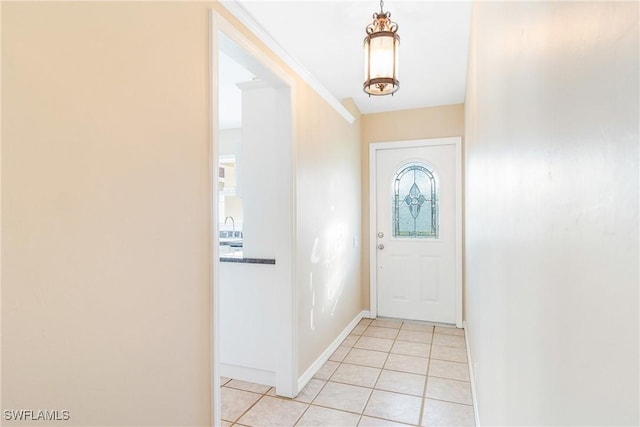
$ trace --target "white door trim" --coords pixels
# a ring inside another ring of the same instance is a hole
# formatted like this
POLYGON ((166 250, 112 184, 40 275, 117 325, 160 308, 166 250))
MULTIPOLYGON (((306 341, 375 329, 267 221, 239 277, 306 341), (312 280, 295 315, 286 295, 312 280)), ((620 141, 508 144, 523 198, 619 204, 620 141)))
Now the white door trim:
POLYGON ((212 8, 210 14, 210 107, 211 111, 210 160, 210 220, 211 224, 210 249, 211 258, 210 269, 211 350, 211 389, 212 403, 211 426, 219 426, 221 422, 220 355, 220 341, 219 256, 219 235, 217 215, 218 203, 218 128, 218 53, 220 45, 219 33, 223 33, 252 57, 258 67, 263 67, 276 77, 283 86, 288 88, 290 94, 291 120, 291 179, 292 183, 291 206, 291 247, 289 263, 291 267, 289 288, 283 289, 278 310, 280 314, 279 324, 284 327, 278 333, 278 363, 276 369, 276 388, 284 395, 294 397, 298 392, 298 348, 297 289, 295 285, 296 222, 295 151, 297 134, 295 117, 296 107, 296 82, 294 78, 245 36, 230 22, 212 8))
POLYGON ((369 222, 369 246, 370 280, 369 284, 370 294, 370 313, 374 319, 377 315, 377 251, 376 247, 377 207, 377 187, 376 183, 377 165, 377 152, 381 150, 403 148, 411 148, 444 145, 455 145, 455 189, 456 193, 455 206, 456 247, 455 254, 455 290, 456 326, 462 328, 462 137, 449 137, 444 138, 425 139, 404 141, 370 143, 369 148, 369 211, 370 215, 369 222))

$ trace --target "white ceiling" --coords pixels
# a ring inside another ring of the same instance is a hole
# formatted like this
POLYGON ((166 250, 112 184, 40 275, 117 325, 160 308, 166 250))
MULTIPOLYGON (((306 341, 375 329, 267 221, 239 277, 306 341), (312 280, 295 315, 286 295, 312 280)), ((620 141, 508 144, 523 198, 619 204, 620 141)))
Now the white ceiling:
POLYGON ((379 1, 350 0, 346 1, 273 1, 237 0, 240 4, 287 53, 301 64, 338 99, 353 98, 362 113, 370 113, 460 103, 464 102, 471 6, 471 1, 424 1, 386 0, 383 10, 391 12, 391 19, 398 24, 400 39, 400 89, 393 96, 369 97, 362 91, 364 61, 362 45, 366 27, 372 20, 372 14, 380 9, 379 1))

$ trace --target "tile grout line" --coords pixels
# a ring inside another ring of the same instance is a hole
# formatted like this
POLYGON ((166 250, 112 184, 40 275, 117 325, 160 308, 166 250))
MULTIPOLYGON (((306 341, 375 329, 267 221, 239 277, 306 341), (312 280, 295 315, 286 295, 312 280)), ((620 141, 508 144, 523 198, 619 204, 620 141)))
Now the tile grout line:
MULTIPOLYGON (((391 352, 399 334, 400 328, 398 328, 395 337, 392 341, 391 345, 389 349, 386 353, 387 354, 381 368, 380 367, 381 371, 376 380, 372 388, 373 389, 377 389, 375 388, 378 383, 383 370, 384 370, 387 362, 391 354, 391 352)), ((402 323, 401 321, 400 326, 401 328, 403 321, 402 323)))
MULTIPOLYGON (((382 391, 389 393, 397 394, 409 397, 416 397, 420 398, 425 396, 423 395, 411 394, 404 392, 398 391, 394 391, 382 389, 369 387, 355 384, 332 380, 322 380, 330 383, 345 385, 373 390, 382 391)), ((472 405, 455 401, 438 398, 429 397, 430 400, 433 400, 467 406, 472 406, 472 405)), ((436 377, 431 377, 434 378, 445 379, 459 382, 468 383, 468 381, 462 381, 448 378, 436 377)), ((330 408, 330 407, 318 404, 314 402, 312 405, 316 406, 320 406, 330 408)), ((353 413, 357 412, 350 411, 334 408, 331 409, 335 409, 353 413)), ((415 375, 425 376, 425 382, 427 376, 418 374, 412 374, 415 375)), ((407 373, 402 371, 394 371, 392 372, 407 373)), ((288 400, 285 398, 277 397, 277 398, 288 400)), ((293 399, 287 399, 292 401, 293 399)), ((300 403, 306 403, 305 401, 300 403)))
MULTIPOLYGON (((372 387, 367 387, 354 384, 346 383, 340 381, 332 380, 333 374, 327 379, 327 383, 330 382, 358 387, 367 388, 371 390, 371 392, 365 403, 361 413, 354 412, 350 411, 346 411, 341 409, 333 408, 323 406, 312 403, 312 405, 345 412, 352 414, 356 414, 360 416, 358 423, 359 425, 363 417, 368 416, 364 414, 364 413, 375 390, 381 390, 375 388, 378 383, 383 370, 385 370, 384 366, 389 358, 390 355, 401 329, 404 323, 402 320, 400 323, 400 327, 396 328, 387 328, 390 329, 397 329, 396 335, 388 351, 384 351, 367 349, 356 347, 351 347, 349 351, 342 361, 340 361, 338 366, 334 372, 335 373, 340 367, 340 365, 344 364, 376 369, 380 369, 380 372, 377 377, 375 382, 372 387), (354 348, 355 349, 370 351, 376 351, 380 353, 386 353, 386 356, 381 368, 377 368, 373 366, 366 365, 362 365, 355 363, 346 362, 344 361, 354 348)), ((371 327, 371 323, 364 328, 361 335, 359 339, 363 337, 368 337, 370 336, 363 334, 371 327)), ((372 417, 382 420, 393 422, 398 422, 386 418, 376 417, 372 417)), ((407 396, 417 397, 417 396, 399 392, 392 392, 394 393, 401 394, 407 396)), ((404 372, 391 369, 386 369, 395 372, 404 372)), ((378 338, 376 337, 370 337, 373 338, 378 338)), ((320 393, 318 391, 318 396, 320 393)))
MULTIPOLYGON (((396 423, 406 424, 406 423, 379 416, 376 416, 361 414, 357 412, 347 410, 339 409, 331 407, 318 404, 310 404, 310 406, 312 406, 325 409, 329 409, 334 411, 343 412, 348 414, 360 416, 360 420, 361 422, 361 418, 365 416, 377 419, 391 422, 396 423)), ((410 425, 412 424, 408 424, 406 425, 410 425)), ((413 425, 415 426, 417 427, 417 425, 413 425)))
MULTIPOLYGON (((398 371, 391 369, 386 369, 386 364, 388 360, 392 353, 393 348, 398 341, 405 341, 398 339, 401 331, 403 330, 402 327, 405 323, 404 321, 400 321, 398 328, 393 328, 389 327, 389 329, 396 329, 397 331, 389 349, 387 352, 387 356, 384 362, 380 373, 373 386, 370 396, 365 405, 365 410, 372 396, 374 391, 378 390, 381 391, 385 391, 389 393, 394 393, 407 396, 413 397, 417 397, 421 398, 421 409, 424 401, 422 397, 396 391, 388 391, 376 388, 382 373, 385 369, 390 371, 397 372, 408 373, 410 372, 398 371)), ((414 425, 420 426, 421 415, 421 411, 420 411, 417 424, 414 425)), ((361 418, 365 416, 364 409, 361 418)), ((400 422, 396 420, 388 420, 394 422, 400 422)), ((425 332, 423 331, 413 331, 416 332, 425 332)), ((425 376, 425 385, 426 383, 426 374, 425 376)), ((431 338, 433 341, 433 333, 431 338)), ((364 337, 364 331, 363 334, 364 337)))
MULTIPOLYGON (((284 398, 276 395, 274 396, 270 396, 268 397, 273 397, 277 399, 304 404, 306 405, 306 407, 302 413, 296 419, 292 425, 293 426, 295 427, 306 413, 311 406, 311 402, 303 402, 295 400, 295 398, 284 398)), ((271 387, 274 389, 274 395, 275 393, 275 387, 271 387)), ((320 391, 324 388, 324 384, 323 386, 320 391)), ((301 390, 297 393, 299 394, 302 390, 301 390)), ((267 396, 266 392, 264 396, 267 396)))
MULTIPOLYGON (((270 387, 267 391, 261 394, 253 392, 250 393, 258 394, 261 396, 260 397, 242 413, 236 420, 231 423, 235 424, 245 415, 259 402, 262 400, 273 387, 270 387)), ((248 392, 247 390, 239 390, 242 391, 248 392)), ((231 388, 233 387, 228 387, 231 388)))
MULTIPOLYGON (((362 410, 362 413, 356 413, 351 411, 347 411, 335 408, 326 407, 322 405, 315 404, 315 401, 322 391, 331 380, 333 376, 344 362, 344 361, 355 347, 351 346, 349 350, 343 359, 339 363, 338 361, 338 366, 334 372, 327 379, 321 389, 316 395, 310 404, 311 405, 328 409, 336 410, 341 411, 348 413, 359 415, 358 424, 359 425, 361 420, 368 401, 365 404, 362 410)), ((363 336, 364 332, 368 329, 372 322, 371 321, 366 325, 360 325, 360 321, 354 328, 354 329, 358 326, 364 326, 363 330, 354 344, 363 336)), ((351 335, 353 330, 347 335, 347 336, 351 335)), ((347 385, 352 385, 351 383, 347 385)), ((369 396, 370 399, 371 392, 369 396)), ((333 382, 340 383, 335 381, 333 382)))
MULTIPOLYGON (((236 424, 253 406, 262 399, 263 395, 259 395, 261 396, 243 412, 241 413, 239 417, 237 417, 234 421, 230 421, 232 424, 236 424)), ((224 421, 230 422, 228 420, 221 418, 224 421)))
MULTIPOLYGON (((303 412, 299 415, 292 425, 292 426, 296 426, 304 416, 307 412, 311 406, 311 403, 306 403, 306 407, 303 412)), ((303 402, 298 402, 301 403, 303 402)), ((292 401, 294 401, 293 399, 292 401)))
MULTIPOLYGON (((361 412, 359 422, 358 420, 358 425, 359 425, 361 421, 363 416, 365 416, 364 414, 373 394, 373 390, 379 379, 380 373, 376 376, 376 380, 373 385, 367 399, 366 400, 361 412)), ((363 333, 362 337, 366 331, 371 325, 372 321, 363 332, 363 333)), ((388 352, 386 357, 385 358, 385 362, 383 363, 383 367, 386 362, 389 353, 388 352)))
MULTIPOLYGON (((398 371, 394 369, 390 369, 386 368, 386 364, 391 354, 397 354, 392 352, 393 348, 398 341, 416 343, 420 344, 420 342, 414 341, 407 341, 398 339, 401 331, 403 330, 402 327, 405 323, 404 321, 400 321, 400 325, 397 329, 397 332, 394 339, 393 338, 391 346, 387 354, 387 356, 384 362, 377 380, 373 387, 372 393, 373 395, 373 390, 382 390, 376 388, 380 377, 382 373, 382 371, 386 370, 396 372, 407 373, 416 375, 420 375, 413 372, 398 371)), ((399 394, 412 397, 421 397, 421 412, 420 410, 418 421, 416 425, 419 426, 421 421, 422 407, 425 399, 421 396, 417 396, 397 391, 388 391, 386 392, 399 394)), ((427 373, 425 373, 425 387, 423 387, 423 394, 426 387, 426 383, 428 370, 427 366, 427 373)), ((408 355, 404 355, 411 357, 418 357, 420 356, 408 355)), ((434 332, 432 332, 431 342, 433 340, 433 336, 434 332)), ((428 333, 423 331, 412 331, 414 332, 419 332, 428 333)), ((393 329, 397 328, 388 327, 386 328, 393 329)), ((389 421, 399 422, 395 420, 391 420, 389 421)), ((413 330, 406 329, 408 332, 413 330)), ((429 356, 430 354, 430 346, 429 348, 429 356)), ((385 327, 384 325, 379 327, 385 327)), ((432 331, 436 331, 433 328, 432 331)))
MULTIPOLYGON (((332 381, 332 377, 337 372, 341 365, 345 363, 344 360, 355 347, 350 347, 348 352, 342 360, 343 361, 332 361, 338 363, 338 365, 331 375, 325 380, 321 380, 325 382, 325 383, 318 392, 309 405, 309 406, 313 406, 332 410, 339 411, 360 416, 359 422, 362 417, 362 413, 341 409, 336 408, 316 403, 315 402, 317 398, 321 393, 322 391, 330 382, 340 384, 354 386, 364 388, 371 388, 357 385, 353 384, 345 383, 338 381, 332 381)), ((358 336, 358 340, 362 337, 364 333, 368 328, 370 326, 371 322, 364 327, 363 333, 358 336)), ((363 413, 366 407, 366 402, 362 411, 363 413)), ((363 365, 358 365, 352 364, 358 366, 365 366, 363 365)), ((356 327, 360 325, 360 323, 357 324, 356 327)), ((350 333, 348 336, 353 334, 350 333)))
MULTIPOLYGON (((402 341, 403 340, 398 340, 398 336, 400 335, 400 331, 402 330, 402 326, 406 323, 402 320, 400 326, 396 335, 396 338, 394 339, 390 349, 389 350, 388 356, 389 358, 392 353, 391 352, 397 341, 402 341)), ((419 412, 418 422, 414 425, 419 426, 420 424, 420 414, 419 412)), ((425 377, 425 384, 426 382, 426 375, 425 377)), ((385 364, 386 366, 386 362, 385 360, 385 364)), ((377 386, 377 381, 376 384, 377 386)), ((422 406, 422 401, 421 404, 422 406)))
MULTIPOLYGON (((296 426, 312 406, 319 406, 317 405, 312 405, 315 400, 326 386, 329 382, 329 379, 325 380, 320 380, 325 382, 324 383, 320 389, 313 398, 312 398, 307 407, 296 421, 293 426, 296 426)), ((302 391, 301 389, 300 392, 302 391)))
MULTIPOLYGON (((377 376, 370 393, 363 407, 358 422, 358 426, 365 415, 364 414, 373 394, 374 389, 375 391, 375 386, 379 380, 379 378, 389 356, 391 348, 386 356, 381 368, 380 367, 380 372, 377 376)), ((363 331, 361 338, 365 336, 364 334, 367 330, 372 325, 373 321, 372 320, 363 331)), ((364 366, 362 365, 355 365, 358 366, 364 366)), ((358 342, 356 341, 354 345, 358 342)), ((397 337, 397 332, 396 335, 397 337)), ((355 348, 357 347, 352 347, 355 348)), ((374 350, 369 350, 372 351, 374 350)))
POLYGON ((427 387, 429 380, 429 373, 431 362, 432 350, 433 342, 435 339, 435 326, 433 332, 429 346, 429 353, 425 382, 423 389, 422 397, 421 402, 421 407, 419 416, 418 425, 423 425, 422 420, 423 420, 426 401, 426 395, 427 387))
MULTIPOLYGON (((394 339, 391 346, 388 351, 384 361, 382 365, 381 370, 376 379, 371 390, 362 410, 362 413, 358 422, 359 426, 362 420, 365 415, 366 409, 370 401, 376 386, 378 382, 385 365, 386 365, 388 359, 392 348, 394 343, 395 343, 395 339, 394 339)), ((399 333, 399 328, 396 334, 396 338, 399 333)), ((364 336, 365 329, 362 336, 364 336)), ((367 328, 368 328, 371 324, 367 328)))

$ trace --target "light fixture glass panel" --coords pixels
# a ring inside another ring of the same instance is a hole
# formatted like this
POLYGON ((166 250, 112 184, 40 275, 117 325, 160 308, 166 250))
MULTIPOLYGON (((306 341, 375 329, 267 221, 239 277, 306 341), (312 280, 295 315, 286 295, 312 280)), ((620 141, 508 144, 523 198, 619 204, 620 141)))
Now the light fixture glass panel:
POLYGON ((394 44, 393 37, 380 36, 372 38, 371 43, 371 78, 376 78, 385 77, 392 78, 393 76, 394 57, 393 52, 394 44))

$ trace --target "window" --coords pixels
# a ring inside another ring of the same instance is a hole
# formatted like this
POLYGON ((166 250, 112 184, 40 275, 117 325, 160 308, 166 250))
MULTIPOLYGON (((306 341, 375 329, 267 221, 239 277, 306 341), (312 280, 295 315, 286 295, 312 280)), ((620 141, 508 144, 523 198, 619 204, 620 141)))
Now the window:
POLYGON ((433 169, 424 164, 416 163, 411 163, 402 167, 396 172, 393 182, 392 221, 393 237, 408 238, 430 238, 437 239, 439 235, 439 188, 438 179, 433 169))

